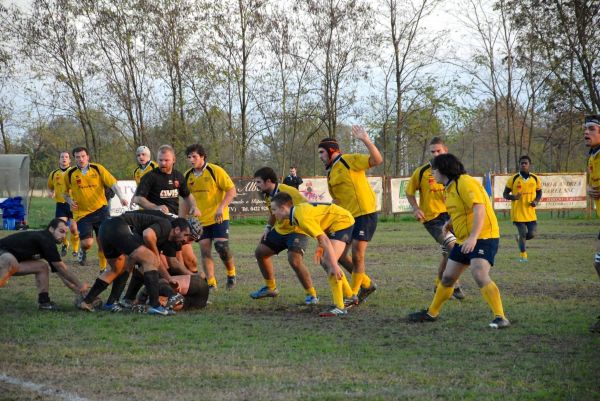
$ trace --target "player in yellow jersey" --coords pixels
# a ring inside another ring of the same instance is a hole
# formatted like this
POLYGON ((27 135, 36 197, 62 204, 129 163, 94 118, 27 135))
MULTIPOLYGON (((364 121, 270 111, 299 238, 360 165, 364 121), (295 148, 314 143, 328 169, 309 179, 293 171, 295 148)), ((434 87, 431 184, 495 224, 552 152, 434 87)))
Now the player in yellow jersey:
MULTIPOLYGON (((123 206, 128 206, 128 202, 122 194, 117 184, 117 180, 101 164, 89 162, 89 154, 86 147, 75 147, 72 153, 76 160, 76 166, 70 168, 65 174, 65 192, 64 196, 72 211, 80 233, 81 248, 77 259, 82 266, 86 264, 86 254, 93 244, 93 231, 97 235, 101 223, 110 216, 108 202, 105 193, 105 187, 111 188, 118 197, 123 206)), ((103 254, 99 252, 99 262, 101 270, 106 269, 107 261, 103 254)))
POLYGON ((298 227, 291 226, 287 220, 277 221, 271 211, 271 199, 280 192, 288 193, 291 197, 294 205, 307 202, 300 192, 293 186, 278 183, 278 176, 271 167, 263 167, 254 172, 254 179, 257 187, 265 197, 266 205, 269 209, 269 219, 262 236, 260 242, 255 251, 255 256, 265 282, 265 286, 250 294, 251 298, 258 299, 277 296, 279 292, 277 288, 273 269, 272 256, 278 254, 286 248, 288 261, 306 292, 305 305, 311 305, 318 304, 319 300, 313 285, 310 273, 304 264, 303 258, 308 244, 308 236, 298 227))
POLYGON ((143 176, 154 169, 158 167, 158 163, 151 160, 151 154, 150 149, 146 146, 139 146, 136 151, 136 157, 138 164, 134 171, 134 180, 138 186, 143 176))
POLYGON ((70 243, 65 239, 61 248, 61 257, 66 256, 69 245, 75 258, 79 252, 80 240, 76 222, 73 219, 73 215, 69 205, 66 201, 63 195, 65 191, 64 173, 70 168, 71 161, 70 154, 66 151, 62 151, 59 156, 59 168, 52 171, 49 176, 47 184, 51 197, 55 199, 56 203, 55 217, 65 221, 70 230, 70 243))
MULTIPOLYGON (((598 217, 600 217, 600 115, 590 115, 585 117, 584 124, 584 141, 586 146, 590 148, 587 169, 587 193, 592 199, 595 205, 595 209, 598 217)), ((596 272, 600 278, 600 233, 596 242, 596 247, 597 253, 595 254, 594 265, 596 272)), ((590 328, 591 332, 600 333, 600 315, 597 320, 590 328)))
POLYGON ((463 272, 470 266, 472 275, 479 287, 481 293, 493 312, 495 318, 488 326, 498 329, 508 327, 510 323, 505 315, 498 287, 490 278, 489 273, 498 249, 500 233, 497 220, 489 198, 482 185, 474 178, 466 174, 463 164, 453 155, 448 153, 437 156, 432 161, 432 172, 436 181, 445 185, 446 191, 446 206, 451 219, 443 230, 453 229, 458 242, 450 253, 448 263, 429 308, 409 315, 408 319, 412 322, 431 322, 437 320, 442 306, 453 295, 453 285, 463 272))
POLYGON ((526 241, 534 238, 537 233, 537 219, 535 207, 539 204, 542 196, 542 185, 538 176, 534 174, 530 173, 531 160, 529 156, 525 155, 520 157, 519 162, 520 169, 518 173, 511 177, 509 179, 503 193, 503 197, 511 201, 511 220, 518 230, 517 241, 520 252, 520 262, 528 262, 528 257, 526 250, 526 241))
MULTIPOLYGON (((421 222, 429 233, 440 245, 442 249, 442 258, 439 265, 435 284, 436 288, 440 281, 447 264, 448 255, 454 246, 456 240, 455 236, 451 232, 443 233, 442 228, 450 220, 444 201, 444 196, 445 190, 444 185, 436 182, 431 172, 431 164, 428 162, 415 170, 410 180, 406 189, 406 196, 409 203, 413 209, 413 213, 419 222, 421 222), (417 190, 420 194, 419 201, 417 204, 416 195, 417 190)), ((433 137, 429 144, 429 150, 432 157, 448 153, 448 149, 441 137, 433 137)), ((453 297, 462 300, 465 296, 457 282, 454 289, 453 297)))
POLYGON ((331 289, 334 306, 329 310, 320 313, 320 317, 328 317, 343 316, 347 314, 343 294, 344 272, 340 269, 338 262, 352 240, 352 235, 354 219, 348 211, 334 204, 327 205, 323 204, 317 205, 306 203, 295 204, 290 194, 281 191, 271 199, 271 212, 279 222, 287 221, 292 226, 296 226, 309 236, 316 239, 324 251, 321 263, 328 275, 328 279, 331 289))
POLYGON ((207 162, 207 153, 201 145, 196 144, 186 147, 186 154, 191 167, 184 175, 187 186, 194 197, 201 214, 199 220, 203 227, 203 231, 200 241, 202 263, 207 279, 207 283, 211 289, 216 289, 217 285, 211 249, 214 241, 214 247, 227 270, 227 276, 226 289, 234 289, 236 282, 236 270, 233 255, 229 246, 229 204, 236 195, 235 185, 225 170, 217 165, 207 162))
POLYGON ((355 220, 351 246, 353 257, 349 257, 347 248, 340 260, 340 264, 352 274, 351 286, 354 296, 347 300, 347 305, 357 304, 363 301, 378 288, 365 271, 365 256, 367 247, 376 229, 377 223, 376 201, 375 194, 370 186, 366 176, 366 170, 381 164, 383 159, 378 149, 371 141, 366 131, 361 126, 352 126, 352 135, 366 146, 368 154, 342 154, 337 141, 332 138, 326 138, 320 141, 318 148, 319 157, 326 167, 328 180, 328 188, 334 203, 350 211, 355 220))

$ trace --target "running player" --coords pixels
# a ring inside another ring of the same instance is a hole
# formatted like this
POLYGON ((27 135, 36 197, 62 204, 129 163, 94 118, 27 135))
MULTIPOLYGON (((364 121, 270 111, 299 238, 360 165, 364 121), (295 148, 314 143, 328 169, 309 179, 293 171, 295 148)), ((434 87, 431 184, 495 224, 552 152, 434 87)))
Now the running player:
POLYGON ((310 305, 318 304, 319 300, 313 285, 310 273, 304 264, 303 258, 308 244, 309 237, 297 226, 292 226, 288 220, 276 220, 271 211, 271 198, 281 192, 288 193, 291 197, 294 205, 307 202, 300 192, 293 186, 278 183, 278 178, 274 170, 269 167, 263 167, 254 172, 254 179, 257 187, 265 197, 266 205, 269 209, 269 219, 262 236, 260 242, 255 251, 255 256, 266 285, 249 295, 254 299, 277 296, 279 292, 277 288, 273 267, 272 256, 278 254, 282 251, 287 249, 288 262, 296 274, 306 293, 305 304, 310 305))

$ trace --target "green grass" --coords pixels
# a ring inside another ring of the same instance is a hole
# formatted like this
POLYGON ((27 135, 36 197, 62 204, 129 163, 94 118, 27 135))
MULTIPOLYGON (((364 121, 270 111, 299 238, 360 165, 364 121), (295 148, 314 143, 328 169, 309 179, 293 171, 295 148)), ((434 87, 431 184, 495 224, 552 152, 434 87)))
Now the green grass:
MULTIPOLYGON (((51 282, 51 296, 63 310, 56 313, 41 313, 36 310, 36 293, 32 277, 14 277, 0 292, 0 373, 53 386, 93 400, 401 400, 600 400, 600 386, 597 375, 600 352, 600 336, 586 330, 600 312, 600 284, 592 265, 598 221, 542 218, 539 237, 529 243, 530 263, 519 264, 513 228, 507 220, 501 220, 501 246, 492 275, 500 288, 507 313, 514 326, 502 331, 486 329, 491 315, 468 271, 461 277, 468 299, 446 303, 439 322, 413 325, 406 322, 406 314, 429 305, 439 252, 426 231, 416 221, 382 221, 368 251, 367 268, 380 289, 365 303, 340 320, 318 318, 319 309, 299 306, 304 294, 282 254, 275 261, 280 297, 256 302, 247 295, 263 284, 252 253, 263 227, 236 223, 230 231, 240 281, 235 291, 218 290, 207 309, 166 318, 137 315, 88 314, 74 310, 71 294, 54 275, 51 282)), ((324 307, 331 301, 324 273, 306 258, 324 307)), ((0 383, 0 399, 34 399, 32 392, 0 383)), ((92 283, 97 272, 95 267, 75 267, 79 276, 92 283)), ((224 268, 217 264, 217 278, 224 284, 224 268)), ((49 220, 48 212, 40 212, 39 222, 49 220)))

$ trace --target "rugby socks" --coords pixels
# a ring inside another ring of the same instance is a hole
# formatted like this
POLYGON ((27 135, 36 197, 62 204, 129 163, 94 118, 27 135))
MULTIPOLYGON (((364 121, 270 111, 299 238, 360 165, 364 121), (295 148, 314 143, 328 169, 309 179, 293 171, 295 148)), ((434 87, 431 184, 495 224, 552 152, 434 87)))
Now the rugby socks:
POLYGON ((454 290, 454 286, 447 287, 440 283, 437 287, 435 292, 434 297, 428 309, 429 315, 436 318, 439 314, 443 304, 452 297, 454 290))
POLYGON ((341 278, 343 295, 345 298, 349 298, 353 296, 353 295, 357 295, 357 293, 354 293, 344 273, 342 271, 342 280, 341 278))
POLYGON ((527 252, 520 252, 520 258, 525 260, 529 259, 528 258, 527 252))
POLYGON ((363 281, 363 278, 366 277, 366 273, 358 273, 353 271, 351 275, 351 280, 350 284, 351 288, 353 294, 357 294, 360 288, 363 281))
POLYGON ((276 280, 274 279, 265 279, 266 286, 271 290, 275 290, 276 288, 276 280))
POLYGON ((48 303, 50 302, 49 293, 47 292, 42 292, 38 294, 38 303, 41 304, 48 303))
POLYGON ((313 287, 311 287, 305 290, 306 294, 312 296, 316 298, 317 297, 317 293, 315 288, 313 287))
POLYGON ((130 282, 128 287, 124 298, 131 301, 135 300, 139 291, 144 285, 144 278, 142 273, 137 270, 139 269, 134 269, 132 273, 130 282))
POLYGON ((75 253, 79 252, 80 246, 80 238, 79 233, 73 234, 71 233, 70 237, 71 251, 75 253))
POLYGON ((154 270, 144 273, 144 283, 146 288, 147 294, 148 292, 149 303, 151 307, 156 307, 160 306, 159 299, 159 276, 158 271, 154 270))
POLYGON ((63 245, 67 247, 69 247, 69 242, 66 236, 65 237, 65 238, 62 243, 62 245, 63 245))
POLYGON ((107 260, 104 254, 101 250, 98 250, 98 254, 99 264, 100 270, 103 271, 106 269, 107 265, 107 260))
POLYGON ((502 302, 499 290, 494 281, 492 281, 480 289, 481 294, 488 304, 492 310, 493 314, 500 317, 505 318, 502 302))
POLYGON ((365 289, 371 287, 371 280, 369 276, 365 273, 363 273, 363 275, 360 286, 365 289))
POLYGON ((340 309, 344 309, 345 308, 343 296, 342 284, 342 280, 338 280, 334 275, 328 275, 328 281, 331 288, 332 294, 332 298, 334 305, 340 309))
POLYGON ((217 277, 207 278, 207 283, 209 287, 213 287, 215 288, 217 287, 217 283, 216 278, 217 277))
POLYGON ((107 305, 111 305, 118 302, 122 293, 123 293, 129 277, 129 271, 125 271, 115 279, 112 284, 111 292, 106 302, 107 305))
POLYGON ((227 268, 227 276, 230 277, 235 277, 236 275, 236 270, 235 266, 230 267, 232 268, 227 268))
POLYGON ((440 278, 436 276, 435 281, 435 286, 437 289, 438 284, 439 286, 441 282, 441 279, 440 278))
POLYGON ((97 278, 94 284, 84 299, 84 302, 88 304, 92 304, 92 303, 98 296, 101 293, 107 288, 109 284, 99 278, 97 278))

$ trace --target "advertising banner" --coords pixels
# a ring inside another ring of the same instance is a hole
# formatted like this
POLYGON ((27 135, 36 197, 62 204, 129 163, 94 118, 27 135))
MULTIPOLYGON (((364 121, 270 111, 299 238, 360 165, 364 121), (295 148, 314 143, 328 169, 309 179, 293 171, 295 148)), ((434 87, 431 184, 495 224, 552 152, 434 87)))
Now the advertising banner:
MULTIPOLYGON (((327 183, 327 177, 309 177, 307 178, 303 178, 303 183, 300 185, 299 190, 308 201, 316 203, 331 203, 332 199, 329 193, 327 183)), ((377 211, 381 211, 382 206, 383 188, 383 179, 379 176, 367 177, 367 178, 371 187, 375 193, 377 205, 377 211)))

